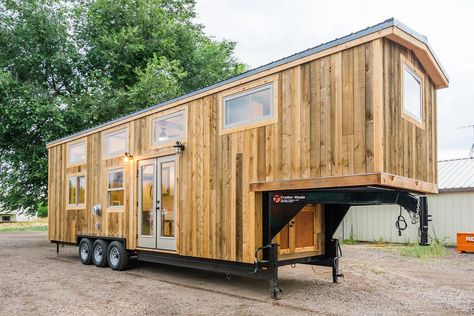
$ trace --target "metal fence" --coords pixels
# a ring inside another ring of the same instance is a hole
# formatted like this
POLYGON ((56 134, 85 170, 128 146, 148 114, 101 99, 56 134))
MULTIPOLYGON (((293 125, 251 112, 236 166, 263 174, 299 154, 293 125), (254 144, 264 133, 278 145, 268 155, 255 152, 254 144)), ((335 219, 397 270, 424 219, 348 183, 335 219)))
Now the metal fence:
MULTIPOLYGON (((402 237, 398 236, 398 231, 395 226, 395 222, 399 214, 400 210, 398 206, 371 206, 367 207, 352 207, 336 232, 335 236, 340 239, 353 239, 359 241, 379 241, 400 243, 413 242, 418 242, 418 224, 414 225, 410 224, 410 218, 404 209, 402 213, 408 224, 407 229, 402 232, 402 237)), ((456 192, 454 193, 441 193, 437 195, 430 195, 428 198, 429 211, 432 216, 432 221, 429 229, 430 239, 436 238, 442 242, 449 244, 456 244, 456 232, 474 232, 474 192, 456 192)))

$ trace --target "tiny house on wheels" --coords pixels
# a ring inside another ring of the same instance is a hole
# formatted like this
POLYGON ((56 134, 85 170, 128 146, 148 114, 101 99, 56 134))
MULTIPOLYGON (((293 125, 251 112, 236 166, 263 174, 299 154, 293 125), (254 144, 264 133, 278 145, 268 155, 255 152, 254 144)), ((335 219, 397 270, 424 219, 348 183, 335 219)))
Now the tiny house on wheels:
POLYGON ((425 38, 392 18, 377 25, 255 69, 205 88, 78 133, 49 143, 49 238, 53 243, 78 245, 81 262, 123 270, 130 255, 140 260, 269 279, 272 298, 277 296, 278 267, 297 263, 332 267, 334 283, 340 275, 338 268, 339 246, 333 235, 351 205, 399 204, 420 221, 421 243, 427 244, 428 208, 424 193, 437 193, 436 90, 448 86, 448 79, 425 38))

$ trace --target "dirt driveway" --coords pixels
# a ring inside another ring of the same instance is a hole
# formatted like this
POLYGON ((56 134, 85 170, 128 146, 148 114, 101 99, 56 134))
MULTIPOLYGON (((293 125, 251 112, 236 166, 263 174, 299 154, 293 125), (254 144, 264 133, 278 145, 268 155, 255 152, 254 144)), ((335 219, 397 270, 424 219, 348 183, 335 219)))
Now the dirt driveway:
POLYGON ((474 314, 474 254, 459 255, 451 251, 449 257, 444 259, 428 260, 400 257, 397 253, 366 245, 343 246, 344 257, 341 261, 341 268, 345 275, 342 283, 337 285, 330 282, 330 269, 300 265, 295 268, 285 267, 280 270, 280 284, 284 292, 281 300, 275 302, 268 299, 267 282, 237 277, 227 280, 224 275, 147 263, 134 263, 130 270, 116 273, 110 269, 82 265, 79 261, 76 247, 63 247, 58 257, 55 252, 55 245, 47 243, 45 232, 28 233, 0 233, 0 315, 46 314, 63 315, 164 315, 175 314, 198 315, 277 315, 322 314, 362 315, 373 314, 424 314, 433 315, 474 314))

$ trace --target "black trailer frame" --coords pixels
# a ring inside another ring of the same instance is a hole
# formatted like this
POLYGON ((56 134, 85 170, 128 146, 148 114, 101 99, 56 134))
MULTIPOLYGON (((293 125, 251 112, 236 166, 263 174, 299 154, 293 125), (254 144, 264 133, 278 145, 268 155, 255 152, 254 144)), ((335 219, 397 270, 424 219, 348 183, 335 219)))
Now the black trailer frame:
POLYGON ((298 263, 303 264, 332 267, 332 281, 338 284, 338 278, 343 276, 339 270, 340 247, 338 239, 332 237, 351 206, 364 205, 398 204, 420 220, 419 232, 421 245, 428 245, 428 224, 429 220, 427 200, 425 196, 418 196, 407 191, 366 186, 329 189, 295 190, 262 192, 263 203, 262 208, 262 234, 263 246, 255 250, 255 264, 201 258, 149 251, 137 250, 137 260, 159 263, 236 275, 251 276, 269 281, 271 298, 276 299, 281 291, 278 287, 278 267, 298 263), (288 259, 289 260, 278 260, 278 244, 272 242, 273 239, 281 230, 307 204, 324 204, 325 246, 325 253, 321 255, 288 259))

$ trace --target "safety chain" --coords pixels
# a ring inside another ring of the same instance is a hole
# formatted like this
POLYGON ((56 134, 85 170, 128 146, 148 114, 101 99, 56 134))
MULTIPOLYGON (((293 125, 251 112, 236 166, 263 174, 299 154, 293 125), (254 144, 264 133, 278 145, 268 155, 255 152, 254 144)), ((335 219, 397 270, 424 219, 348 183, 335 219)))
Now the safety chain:
POLYGON ((419 222, 420 218, 420 203, 421 205, 420 199, 417 195, 416 197, 417 203, 416 212, 408 212, 409 216, 410 216, 411 222, 412 224, 416 224, 419 222))

